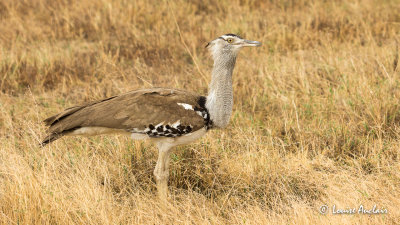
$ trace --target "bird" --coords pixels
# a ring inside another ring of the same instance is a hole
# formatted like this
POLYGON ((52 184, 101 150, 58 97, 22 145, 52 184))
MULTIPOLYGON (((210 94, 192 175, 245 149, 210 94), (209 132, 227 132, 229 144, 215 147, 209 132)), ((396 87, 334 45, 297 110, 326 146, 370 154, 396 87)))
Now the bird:
POLYGON ((232 76, 239 50, 243 47, 252 47, 261 46, 261 42, 247 40, 235 34, 225 34, 207 43, 206 47, 209 51, 214 62, 211 74, 211 79, 207 96, 187 91, 170 88, 153 88, 136 90, 107 98, 68 108, 61 112, 48 118, 43 121, 48 128, 47 135, 40 144, 44 146, 64 136, 90 136, 103 134, 120 133, 129 135, 134 140, 151 139, 158 149, 158 159, 153 173, 156 181, 158 196, 164 200, 169 196, 168 189, 169 167, 170 155, 175 146, 191 143, 202 137, 210 130, 224 128, 228 125, 232 111, 233 103, 233 97, 232 76))

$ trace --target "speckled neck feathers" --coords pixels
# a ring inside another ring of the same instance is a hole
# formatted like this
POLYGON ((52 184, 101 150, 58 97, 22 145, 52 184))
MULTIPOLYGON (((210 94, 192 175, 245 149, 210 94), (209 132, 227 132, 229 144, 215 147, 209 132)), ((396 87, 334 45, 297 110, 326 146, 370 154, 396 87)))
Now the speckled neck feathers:
POLYGON ((209 88, 209 92, 207 97, 206 106, 210 114, 211 119, 215 127, 223 128, 227 126, 232 112, 233 100, 232 75, 236 60, 236 52, 226 51, 216 52, 211 51, 214 59, 214 66, 212 72, 212 79, 209 88))

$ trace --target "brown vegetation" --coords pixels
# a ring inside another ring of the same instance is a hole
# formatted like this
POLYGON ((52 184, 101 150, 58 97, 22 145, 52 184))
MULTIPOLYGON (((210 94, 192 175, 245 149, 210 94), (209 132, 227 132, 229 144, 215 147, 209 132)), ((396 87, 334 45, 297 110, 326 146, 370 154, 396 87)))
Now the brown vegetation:
POLYGON ((180 223, 207 224, 237 223, 242 224, 378 224, 400 224, 400 62, 399 58, 400 26, 400 1, 394 0, 308 1, 304 0, 264 1, 212 1, 44 0, 1 0, 0 8, 0 222, 11 224, 174 224, 180 223), (178 148, 172 158, 170 188, 173 194, 169 207, 163 207, 157 201, 152 173, 156 158, 155 148, 148 143, 135 142, 125 137, 107 136, 88 138, 64 138, 45 148, 39 148, 37 144, 44 135, 43 119, 69 106, 135 89, 156 86, 181 88, 206 94, 212 62, 204 47, 208 41, 225 33, 235 33, 263 43, 263 48, 242 50, 234 74, 235 105, 230 127, 225 130, 215 130, 194 144, 178 148), (345 208, 357 207, 361 204, 368 208, 386 208, 389 213, 381 215, 321 215, 318 208, 323 204, 345 208))

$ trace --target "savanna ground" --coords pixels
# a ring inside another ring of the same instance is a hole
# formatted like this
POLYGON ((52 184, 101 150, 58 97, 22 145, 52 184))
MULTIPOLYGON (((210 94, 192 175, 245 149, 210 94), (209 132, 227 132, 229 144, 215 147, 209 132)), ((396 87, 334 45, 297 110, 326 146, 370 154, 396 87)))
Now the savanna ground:
POLYGON ((399 58, 400 26, 400 0, 302 1, 289 0, 281 1, 195 1, 61 0, 0 0, 0 222, 7 224, 212 224, 400 224, 400 64, 399 58), (234 110, 229 127, 224 130, 213 130, 204 138, 193 144, 177 148, 172 158, 170 182, 171 200, 167 207, 158 202, 152 173, 157 154, 151 143, 135 142, 124 136, 102 136, 89 138, 67 137, 41 149, 38 144, 45 134, 43 119, 67 107, 136 89, 156 86, 173 87, 206 94, 212 60, 204 47, 208 41, 226 33, 237 33, 249 39, 262 41, 263 47, 241 50, 234 73, 234 110), (361 204, 369 208, 387 209, 387 214, 373 215, 332 215, 332 205, 342 209, 357 208, 361 204), (319 213, 320 205, 327 205, 330 209, 325 216, 319 213))

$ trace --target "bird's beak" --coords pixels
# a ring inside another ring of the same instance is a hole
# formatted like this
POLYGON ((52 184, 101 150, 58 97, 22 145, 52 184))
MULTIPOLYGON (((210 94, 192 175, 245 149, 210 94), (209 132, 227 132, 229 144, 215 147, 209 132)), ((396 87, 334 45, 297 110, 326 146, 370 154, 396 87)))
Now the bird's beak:
POLYGON ((251 47, 257 47, 262 45, 261 42, 249 40, 243 40, 242 45, 244 47, 248 46, 251 47))

